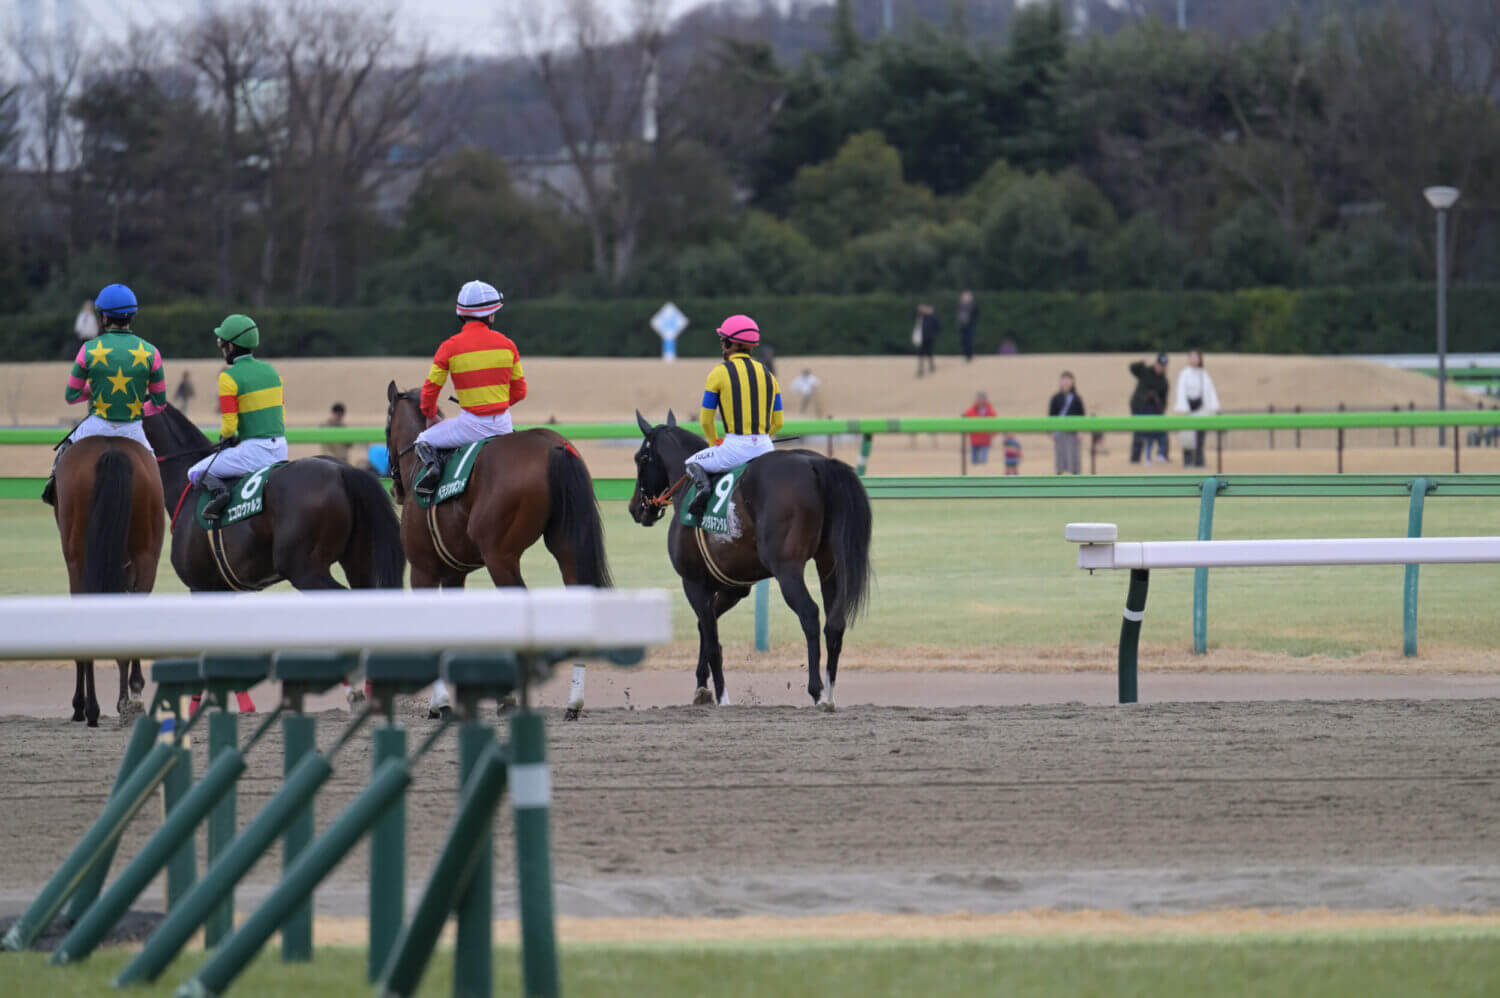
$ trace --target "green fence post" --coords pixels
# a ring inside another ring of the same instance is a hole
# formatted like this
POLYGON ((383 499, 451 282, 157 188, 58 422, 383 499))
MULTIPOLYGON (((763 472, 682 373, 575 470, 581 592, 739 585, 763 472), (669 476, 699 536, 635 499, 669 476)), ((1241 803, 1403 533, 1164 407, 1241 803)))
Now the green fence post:
MULTIPOLYGON (((1193 650, 1195 654, 1201 655, 1206 653, 1208 569, 1200 567, 1194 569, 1193 600, 1193 650)), ((1201 541, 1211 540, 1215 499, 1218 492, 1224 487, 1224 483, 1216 477, 1208 477, 1201 484, 1200 512, 1197 539, 1201 541)))
MULTIPOLYGON (((230 790, 213 811, 208 826, 207 864, 211 866, 223 852, 236 834, 236 802, 232 784, 230 790)), ((236 750, 238 742, 237 716, 226 709, 214 711, 209 718, 209 758, 212 765, 224 752, 236 750)), ((231 888, 223 893, 222 900, 205 925, 205 945, 211 948, 232 931, 233 917, 233 893, 231 888)))
POLYGON ((100 816, 85 834, 35 900, 15 922, 0 942, 0 948, 16 951, 26 949, 51 923, 71 895, 80 885, 107 848, 114 847, 125 827, 155 791, 168 773, 180 760, 171 744, 156 742, 131 774, 121 792, 109 800, 100 816))
MULTIPOLYGON (((1404 653, 1405 657, 1415 657, 1418 652, 1417 634, 1419 565, 1409 564, 1405 566, 1403 610, 1404 653)), ((1408 527, 1408 537, 1422 537, 1422 524, 1425 500, 1425 495, 1435 487, 1426 477, 1420 477, 1411 482, 1408 527)))
POLYGON ((233 789, 246 767, 242 754, 232 746, 210 764, 201 780, 197 781, 167 814, 162 824, 139 852, 72 929, 55 950, 50 961, 54 965, 68 964, 86 958, 100 943, 165 865, 185 847, 191 848, 196 828, 233 789))
MULTIPOLYGON (((367 966, 368 979, 373 983, 378 980, 384 964, 394 950, 404 919, 405 859, 405 797, 397 800, 371 832, 369 887, 369 944, 367 966)), ((388 759, 405 759, 407 742, 405 729, 392 723, 375 730, 372 747, 373 765, 377 771, 388 759)))
MULTIPOLYGON (((148 713, 136 719, 110 795, 111 800, 118 796, 135 768, 150 750, 156 738, 158 725, 148 713)), ((117 843, 112 841, 102 851, 86 877, 74 893, 67 909, 66 917, 75 923, 98 895, 107 876, 117 843)))
POLYGON ((551 798, 551 780, 545 752, 545 723, 541 714, 525 711, 512 716, 510 723, 511 766, 509 776, 515 818, 519 909, 521 927, 524 994, 530 998, 556 998, 560 991, 556 948, 549 834, 549 810, 551 798))
MULTIPOLYGON (((313 955, 312 902, 310 898, 294 909, 281 926, 281 952, 283 962, 302 962, 311 960, 313 955)), ((284 778, 289 778, 305 758, 316 751, 316 720, 299 712, 283 717, 284 778)), ((310 798, 287 826, 283 838, 283 873, 290 871, 300 855, 312 840, 314 828, 313 806, 310 798)))
MULTIPOLYGON (((479 854, 473 866, 473 871, 457 901, 457 927, 453 987, 455 996, 489 996, 492 988, 492 971, 493 815, 487 814, 477 830, 479 854)), ((470 719, 461 726, 458 737, 460 794, 494 740, 494 731, 489 725, 470 719)), ((470 704, 470 710, 477 711, 477 704, 470 704)))
POLYGON ((862 437, 860 452, 856 468, 857 475, 862 478, 866 472, 873 443, 873 434, 866 433, 862 437))
POLYGON ((1132 569, 1121 631, 1118 668, 1118 694, 1120 703, 1135 703, 1138 699, 1138 688, 1137 681, 1139 636, 1143 619, 1149 583, 1149 570, 1132 569))
MULTIPOLYGON (((192 887, 196 877, 196 860, 195 837, 190 834, 167 863, 167 906, 170 911, 192 887)), ((186 743, 187 739, 183 734, 180 743, 171 748, 177 757, 177 762, 167 773, 163 785, 165 817, 169 817, 186 796, 193 784, 193 768, 191 751, 186 743)))
POLYGON ((334 868, 409 786, 411 777, 409 762, 392 760, 378 770, 368 786, 346 808, 317 840, 301 853, 259 908, 241 925, 177 991, 179 998, 222 994, 260 950, 267 940, 308 900, 317 884, 334 868))
MULTIPOLYGON (((416 991, 448 915, 458 905, 461 894, 472 881, 479 860, 489 847, 481 842, 483 828, 492 824, 494 812, 506 787, 506 767, 503 749, 491 742, 463 789, 457 813, 411 919, 392 948, 378 990, 379 994, 403 998, 416 991)), ((491 955, 487 951, 474 957, 488 960, 491 955)))
POLYGON ((755 647, 758 652, 765 652, 769 650, 769 579, 762 579, 755 585, 755 647))

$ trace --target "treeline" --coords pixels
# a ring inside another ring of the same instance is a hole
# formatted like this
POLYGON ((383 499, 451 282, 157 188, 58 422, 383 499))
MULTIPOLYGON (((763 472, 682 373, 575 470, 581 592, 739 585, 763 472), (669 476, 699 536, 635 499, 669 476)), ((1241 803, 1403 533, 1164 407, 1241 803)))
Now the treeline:
POLYGON ((942 24, 919 23, 872 42, 858 27, 849 0, 836 4, 823 48, 788 65, 743 22, 622 23, 609 3, 569 4, 566 50, 546 51, 537 40, 560 35, 519 21, 528 56, 501 66, 437 65, 364 8, 243 7, 105 52, 31 71, 11 97, 42 88, 59 110, 28 170, 9 174, 0 197, 0 310, 62 311, 108 280, 132 280, 146 299, 386 308, 444 301, 462 281, 482 274, 518 303, 558 294, 572 299, 949 293, 964 286, 991 292, 1173 292, 1398 285, 1433 276, 1433 224, 1421 188, 1443 182, 1464 190, 1449 227, 1458 281, 1500 281, 1500 245, 1491 189, 1500 175, 1500 7, 1422 0, 1415 11, 1382 7, 1230 37, 1183 31, 1149 18, 1107 34, 1074 35, 1063 4, 1032 4, 1008 14, 1007 36, 993 43, 967 32, 961 3, 942 24), (542 142, 558 151, 545 157, 511 155, 542 142))
MULTIPOLYGON (((1008 339, 1022 352, 1152 352, 1195 345, 1216 353, 1404 353, 1432 351, 1433 293, 1428 285, 1403 285, 1372 289, 1256 289, 1228 292, 987 292, 979 295, 978 351, 992 354, 1008 339)), ((692 325, 678 345, 681 356, 713 356, 718 348, 710 330, 725 314, 744 310, 757 317, 769 346, 793 356, 910 353, 911 314, 909 297, 883 294, 851 296, 736 296, 732 298, 678 298, 692 325)), ((255 312, 268 351, 277 357, 400 356, 427 355, 457 323, 445 303, 426 306, 268 308, 255 312)), ((647 322, 660 303, 658 298, 596 301, 550 298, 519 301, 505 307, 503 326, 530 356, 646 357, 661 349, 647 322)), ((223 309, 204 305, 169 305, 143 311, 138 329, 170 358, 214 356, 211 329, 222 319, 223 309)), ((0 316, 0 352, 10 360, 61 360, 76 352, 69 313, 0 316)), ((1450 349, 1455 352, 1493 351, 1493 317, 1500 314, 1500 285, 1467 284, 1454 289, 1450 299, 1450 349)), ((951 295, 932 298, 946 327, 937 344, 938 352, 958 352, 951 295)))

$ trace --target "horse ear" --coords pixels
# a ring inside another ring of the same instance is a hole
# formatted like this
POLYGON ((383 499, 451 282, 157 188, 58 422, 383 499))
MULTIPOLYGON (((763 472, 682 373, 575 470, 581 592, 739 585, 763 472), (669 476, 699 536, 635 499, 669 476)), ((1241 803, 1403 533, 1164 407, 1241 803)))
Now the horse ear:
POLYGON ((653 427, 644 418, 638 409, 635 413, 638 421, 638 425, 644 435, 649 435, 653 427))
POLYGON ((673 427, 677 426, 677 421, 673 410, 669 409, 667 416, 667 425, 673 427))
POLYGON ((395 381, 391 380, 388 385, 388 402, 394 402, 399 393, 397 385, 395 381))

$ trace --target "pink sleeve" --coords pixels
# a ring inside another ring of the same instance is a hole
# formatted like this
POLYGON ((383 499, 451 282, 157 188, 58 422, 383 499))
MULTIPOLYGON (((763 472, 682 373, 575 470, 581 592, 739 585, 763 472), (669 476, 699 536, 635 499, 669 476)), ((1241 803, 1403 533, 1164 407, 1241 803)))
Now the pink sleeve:
POLYGON ((165 395, 166 387, 163 364, 159 350, 155 350, 149 370, 154 379, 148 385, 148 392, 165 395))
POLYGON ((82 344, 75 359, 74 364, 67 380, 67 388, 72 392, 81 392, 78 397, 68 400, 71 405, 88 399, 90 394, 88 380, 79 373, 87 371, 86 356, 86 350, 87 344, 82 344))

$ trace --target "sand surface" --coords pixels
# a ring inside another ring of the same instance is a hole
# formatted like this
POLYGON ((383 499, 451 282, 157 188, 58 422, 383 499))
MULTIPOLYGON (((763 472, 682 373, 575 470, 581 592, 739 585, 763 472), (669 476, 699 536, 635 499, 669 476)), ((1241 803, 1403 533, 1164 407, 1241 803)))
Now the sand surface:
MULTIPOLYGON (((1488 913, 1500 909, 1495 827, 1500 819, 1500 701, 1492 681, 1345 677, 1343 687, 1309 687, 1312 695, 1396 699, 1147 703, 1127 708, 1070 703, 1023 706, 952 705, 939 674, 907 678, 907 706, 862 706, 854 683, 836 715, 780 706, 591 708, 578 723, 553 722, 554 836, 559 912, 567 916, 735 918, 876 912, 891 916, 1099 909, 1156 917, 1222 909, 1488 913)), ((94 732, 69 724, 56 709, 47 717, 0 718, 1 797, 0 912, 15 911, 31 897, 101 807, 128 734, 108 720, 94 732)), ((421 762, 408 807, 409 885, 417 891, 451 816, 457 763, 450 737, 421 762)), ((322 914, 357 917, 365 911, 366 857, 360 847, 318 893, 322 914)), ((280 740, 274 730, 252 754, 240 791, 240 815, 253 814, 280 783, 280 740)), ((359 737, 337 759, 337 774, 317 806, 320 828, 357 792, 370 768, 367 739, 359 737)), ((497 843, 497 917, 514 913, 511 846, 503 834, 497 843)), ((244 907, 276 880, 279 857, 255 867, 240 895, 244 907)), ((348 715, 334 710, 319 717, 319 743, 330 744, 348 715)), ((128 829, 122 853, 133 855, 156 820, 154 814, 128 829)), ((206 763, 198 738, 196 768, 206 763)), ((429 722, 412 721, 416 738, 429 722)))

